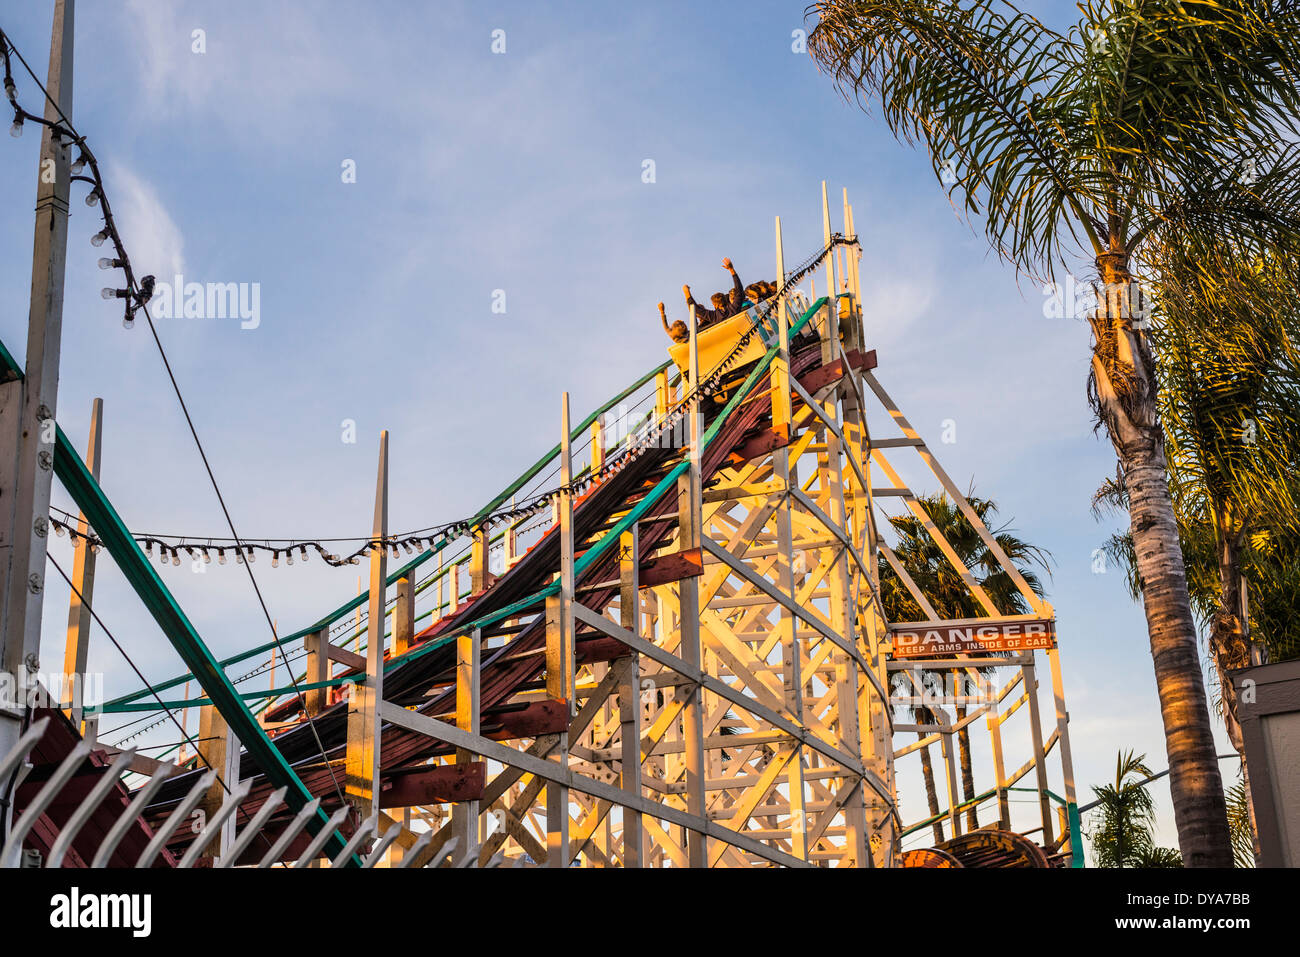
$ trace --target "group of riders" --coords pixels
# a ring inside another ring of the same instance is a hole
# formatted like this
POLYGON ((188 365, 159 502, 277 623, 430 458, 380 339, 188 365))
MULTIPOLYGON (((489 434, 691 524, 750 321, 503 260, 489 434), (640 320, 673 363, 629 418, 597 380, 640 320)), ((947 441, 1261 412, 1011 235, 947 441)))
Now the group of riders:
MULTIPOLYGON (((759 281, 747 286, 743 285, 730 259, 725 257, 721 265, 731 274, 732 288, 727 292, 716 292, 711 297, 712 308, 703 306, 696 302, 688 284, 682 287, 688 310, 694 306, 697 329, 701 330, 738 314, 746 301, 756 305, 776 294, 778 288, 775 282, 759 281)), ((658 307, 664 330, 673 341, 683 343, 689 341, 690 333, 686 323, 680 319, 669 324, 663 302, 659 302, 658 307)))

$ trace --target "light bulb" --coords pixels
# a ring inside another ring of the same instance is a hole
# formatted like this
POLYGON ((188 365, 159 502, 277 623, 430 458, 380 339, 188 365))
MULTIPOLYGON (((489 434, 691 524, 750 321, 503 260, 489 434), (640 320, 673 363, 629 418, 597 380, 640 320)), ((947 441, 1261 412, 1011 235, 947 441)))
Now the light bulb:
POLYGON ((16 114, 15 118, 10 130, 10 135, 16 138, 21 137, 23 129, 23 116, 20 114, 16 114))
POLYGON ((58 537, 63 537, 65 533, 62 525, 54 522, 54 528, 55 532, 58 537))
POLYGON ((247 560, 250 564, 255 562, 255 556, 253 548, 250 546, 247 551, 247 560))
POLYGON ((202 551, 205 564, 211 564, 211 555, 209 551, 205 547, 202 551))
POLYGON ((117 267, 121 265, 120 260, 107 257, 101 257, 98 261, 98 265, 100 269, 105 270, 117 267))
POLYGON ((301 546, 301 560, 305 563, 308 559, 309 555, 308 550, 306 546, 301 546))
POLYGON ((286 564, 292 567, 293 563, 293 554, 292 549, 286 550, 286 564))
POLYGON ((93 246, 98 247, 102 245, 109 235, 109 231, 107 225, 105 228, 95 234, 91 238, 91 242, 93 246))
POLYGON ((87 158, 84 150, 80 150, 78 157, 70 166, 70 172, 74 175, 80 174, 86 166, 87 158))
POLYGON ((274 550, 271 565, 272 563, 272 567, 278 567, 279 563, 279 551, 275 551, 274 550))
POLYGON ((174 566, 178 566, 181 564, 181 560, 179 554, 177 550, 173 549, 171 555, 172 553, 172 563, 174 566))
POLYGON ((117 298, 125 298, 125 290, 118 290, 111 287, 104 287, 101 292, 102 299, 111 300, 117 298))
POLYGON ((226 565, 226 558, 224 549, 218 549, 218 565, 226 565))
POLYGON ((85 204, 90 207, 93 207, 99 203, 99 196, 98 187, 95 187, 88 193, 85 199, 85 204))

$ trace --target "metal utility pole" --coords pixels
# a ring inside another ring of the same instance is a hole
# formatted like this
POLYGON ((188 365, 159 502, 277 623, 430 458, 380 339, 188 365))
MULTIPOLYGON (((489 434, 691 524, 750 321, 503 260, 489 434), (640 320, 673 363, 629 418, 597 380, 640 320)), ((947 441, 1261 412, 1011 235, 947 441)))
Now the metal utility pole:
MULTIPOLYGON (((3 572, 0 612, 0 680, 19 693, 27 686, 27 676, 39 668, 40 627, 44 592, 49 503, 54 464, 56 403, 60 352, 70 177, 68 152, 56 144, 49 127, 43 127, 36 200, 33 263, 25 373, 22 379, 0 383, 0 568, 3 572)), ((55 0, 45 117, 53 122, 73 115, 73 41, 75 0, 55 0)), ((24 712, 7 701, 0 704, 0 756, 8 753, 18 737, 24 712)))

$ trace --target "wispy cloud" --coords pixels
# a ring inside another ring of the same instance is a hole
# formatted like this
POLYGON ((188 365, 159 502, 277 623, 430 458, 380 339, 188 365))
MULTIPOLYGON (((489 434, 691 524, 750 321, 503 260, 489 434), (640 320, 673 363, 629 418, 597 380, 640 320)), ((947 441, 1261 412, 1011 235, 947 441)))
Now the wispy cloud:
POLYGON ((164 280, 184 271, 184 237, 154 187, 121 163, 108 166, 108 181, 115 205, 113 212, 123 235, 130 237, 130 256, 137 276, 151 273, 164 280))

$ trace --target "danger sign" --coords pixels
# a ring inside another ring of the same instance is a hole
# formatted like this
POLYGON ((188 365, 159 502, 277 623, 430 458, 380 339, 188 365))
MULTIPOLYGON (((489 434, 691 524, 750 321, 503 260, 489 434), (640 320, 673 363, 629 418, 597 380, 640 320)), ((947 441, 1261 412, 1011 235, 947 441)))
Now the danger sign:
POLYGON ((1018 619, 929 626, 919 623, 890 625, 894 658, 910 658, 954 654, 998 653, 1055 648, 1055 621, 1050 619, 1018 619))

